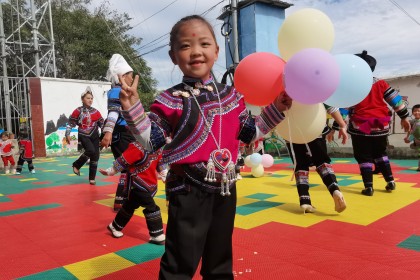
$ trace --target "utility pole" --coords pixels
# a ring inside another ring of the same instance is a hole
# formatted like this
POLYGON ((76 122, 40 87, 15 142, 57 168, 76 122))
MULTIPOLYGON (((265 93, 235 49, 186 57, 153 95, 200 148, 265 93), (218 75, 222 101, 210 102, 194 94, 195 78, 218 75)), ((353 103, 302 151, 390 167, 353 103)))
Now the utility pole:
POLYGON ((238 63, 239 63, 239 49, 238 30, 238 12, 237 14, 238 8, 238 0, 231 0, 232 21, 232 33, 234 49, 234 53, 233 62, 235 68, 238 63))

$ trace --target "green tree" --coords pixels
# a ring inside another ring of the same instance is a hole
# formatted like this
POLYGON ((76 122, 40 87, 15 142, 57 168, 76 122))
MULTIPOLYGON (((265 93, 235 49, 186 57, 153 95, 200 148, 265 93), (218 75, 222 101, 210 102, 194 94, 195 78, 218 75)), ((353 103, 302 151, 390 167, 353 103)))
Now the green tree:
MULTIPOLYGON (((71 79, 94 80, 103 80, 108 67, 108 62, 114 52, 122 54, 133 68, 141 77, 141 82, 139 88, 140 94, 146 111, 155 97, 157 81, 152 77, 152 72, 145 62, 135 51, 141 43, 141 38, 128 34, 131 29, 130 23, 131 19, 128 14, 110 10, 106 5, 102 5, 91 12, 88 7, 92 0, 52 0, 51 6, 54 36, 57 77, 71 79)), ((15 10, 19 9, 30 19, 30 10, 27 2, 11 0, 10 3, 2 3, 6 37, 11 36, 13 28, 17 23, 15 10)), ((8 57, 8 76, 16 76, 19 71, 15 69, 19 64, 14 54, 8 57)), ((19 35, 23 41, 31 42, 31 25, 26 24, 19 35)), ((18 54, 25 56, 25 61, 33 61, 33 50, 30 44, 18 54)), ((39 27, 40 34, 47 34, 49 29, 49 23, 47 22, 39 27)), ((45 0, 35 0, 36 6, 40 7, 45 4, 45 0)))

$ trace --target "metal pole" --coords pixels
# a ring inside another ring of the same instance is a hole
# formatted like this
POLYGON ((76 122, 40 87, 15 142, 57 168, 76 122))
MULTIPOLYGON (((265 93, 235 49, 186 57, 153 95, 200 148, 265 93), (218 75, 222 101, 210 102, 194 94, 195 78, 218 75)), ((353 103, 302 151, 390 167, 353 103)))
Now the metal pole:
POLYGON ((51 37, 51 48, 53 59, 53 68, 54 78, 56 78, 57 74, 55 56, 55 44, 53 28, 53 23, 51 7, 51 0, 48 0, 49 10, 50 27, 51 37))
POLYGON ((1 18, 0 23, 0 29, 1 51, 2 56, 3 78, 3 87, 5 102, 5 111, 6 123, 6 127, 8 131, 12 131, 11 114, 10 94, 9 87, 9 83, 7 73, 7 57, 5 45, 4 23, 3 20, 2 6, 0 2, 0 14, 1 18))
POLYGON ((235 67, 239 62, 238 39, 238 15, 237 10, 238 4, 238 0, 232 0, 231 4, 232 12, 232 33, 234 48, 234 54, 233 61, 235 67))
POLYGON ((39 55, 38 36, 38 30, 36 16, 36 12, 35 7, 34 0, 31 0, 30 3, 31 3, 32 21, 32 27, 33 39, 34 49, 35 55, 34 53, 35 63, 35 73, 38 78, 40 75, 39 55))

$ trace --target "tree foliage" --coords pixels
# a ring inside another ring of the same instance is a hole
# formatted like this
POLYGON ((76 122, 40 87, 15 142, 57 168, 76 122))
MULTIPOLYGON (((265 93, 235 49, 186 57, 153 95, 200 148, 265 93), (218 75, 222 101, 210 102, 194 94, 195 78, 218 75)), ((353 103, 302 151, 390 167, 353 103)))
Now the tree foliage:
MULTIPOLYGON (((93 11, 89 10, 90 0, 51 0, 51 6, 54 38, 50 38, 54 43, 57 73, 57 77, 71 79, 94 80, 103 80, 107 70, 109 60, 114 53, 121 53, 136 72, 142 77, 139 89, 146 110, 155 97, 157 81, 152 77, 152 72, 143 59, 139 57, 135 50, 141 44, 141 39, 130 34, 131 27, 130 23, 131 19, 128 14, 111 10, 104 4, 98 7, 93 11)), ((17 5, 11 0, 10 3, 2 3, 5 31, 6 36, 12 33, 13 24, 17 22, 13 15, 17 5)), ((26 28, 22 28, 19 36, 22 36, 22 40, 31 41, 31 27, 28 23, 26 28)), ((30 18, 30 9, 25 1, 19 1, 19 9, 30 18)), ((19 64, 10 56, 11 62, 9 64, 8 77, 19 72, 11 66, 19 64)), ((49 22, 39 26, 40 33, 49 34, 49 22)), ((29 45, 25 51, 26 59, 32 59, 33 55, 29 45)), ((45 4, 45 0, 35 0, 36 6, 40 7, 45 4)))

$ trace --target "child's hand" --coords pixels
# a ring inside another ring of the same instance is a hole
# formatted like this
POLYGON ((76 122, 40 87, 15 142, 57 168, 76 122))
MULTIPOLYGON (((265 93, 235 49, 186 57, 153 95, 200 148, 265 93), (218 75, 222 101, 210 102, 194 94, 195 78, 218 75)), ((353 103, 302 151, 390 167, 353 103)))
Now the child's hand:
POLYGON ((401 126, 404 130, 406 132, 410 131, 411 127, 409 120, 406 118, 402 119, 401 120, 401 126))
POLYGON ((127 110, 131 108, 135 103, 139 101, 139 95, 137 91, 139 81, 139 77, 137 74, 135 77, 133 83, 129 86, 126 82, 122 75, 118 75, 119 80, 121 83, 120 102, 123 110, 127 110))
POLYGON ((281 112, 288 110, 292 105, 292 100, 287 94, 284 90, 283 92, 279 94, 274 101, 274 103, 277 109, 281 112))

